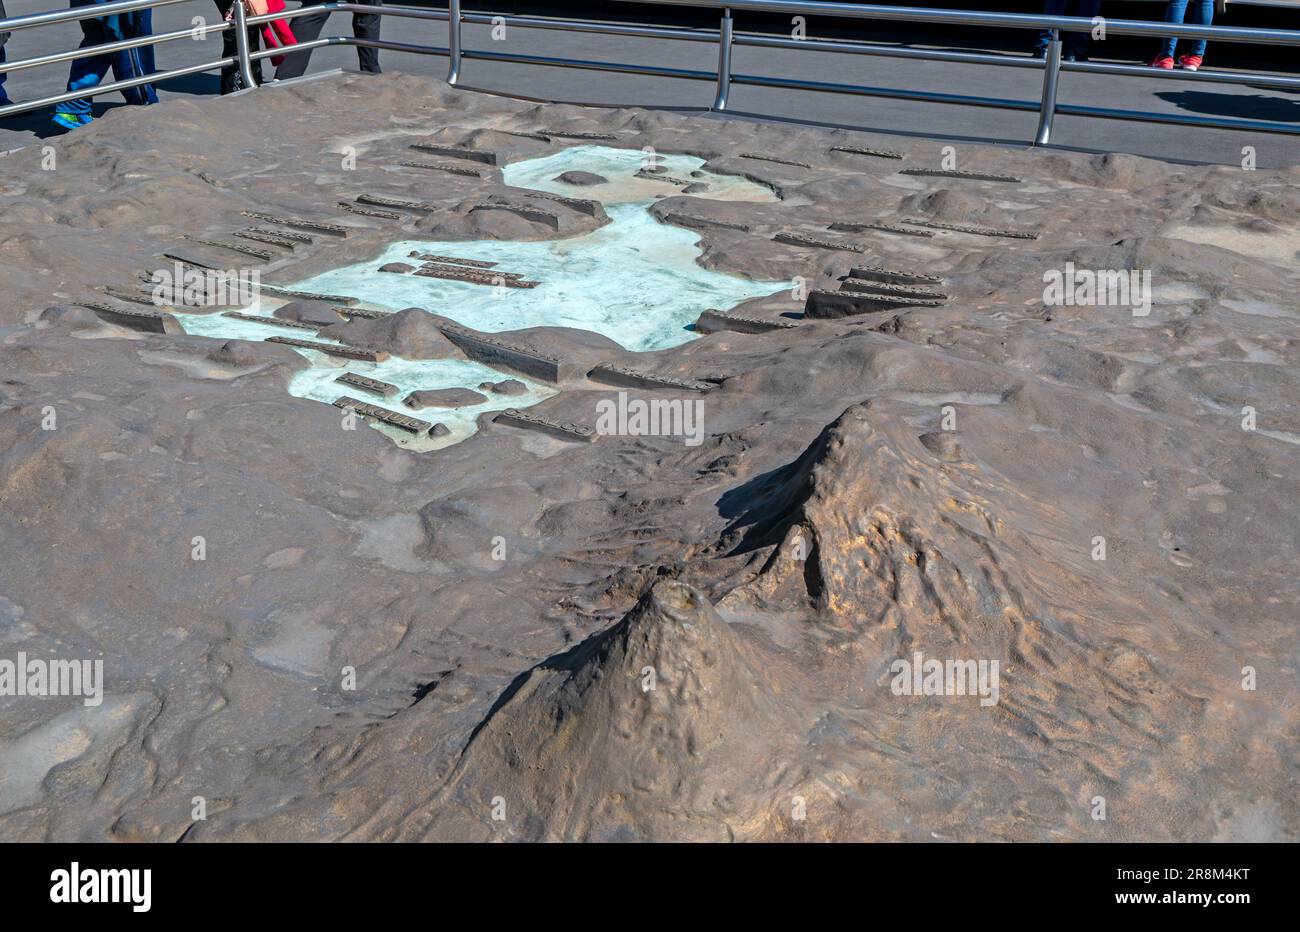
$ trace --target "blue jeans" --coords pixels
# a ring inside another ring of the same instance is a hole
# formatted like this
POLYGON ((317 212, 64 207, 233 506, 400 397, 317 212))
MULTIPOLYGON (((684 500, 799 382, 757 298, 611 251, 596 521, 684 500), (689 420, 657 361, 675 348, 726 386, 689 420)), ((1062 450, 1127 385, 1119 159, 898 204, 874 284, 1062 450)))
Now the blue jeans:
MULTIPOLYGON (((111 67, 116 80, 126 80, 155 73, 153 47, 140 47, 117 52, 76 59, 72 62, 67 88, 70 92, 98 86, 111 67)), ((145 9, 134 13, 104 18, 80 20, 83 37, 78 48, 85 48, 125 38, 134 38, 152 34, 151 10, 145 9)), ((158 102, 153 86, 147 84, 121 91, 130 104, 146 104, 158 102)), ((91 98, 81 98, 55 105, 58 111, 90 116, 92 103, 91 98)), ((71 7, 84 7, 105 0, 72 0, 71 7)))
MULTIPOLYGON (((1090 19, 1098 14, 1102 0, 1046 0, 1044 7, 1044 14, 1054 16, 1065 15, 1085 17, 1090 19)), ((1063 50, 1064 54, 1082 58, 1086 57, 1090 34, 1070 32, 1062 34, 1063 50)), ((1051 30, 1044 30, 1038 34, 1035 51, 1041 53, 1047 49, 1051 36, 1051 30)))
MULTIPOLYGON (((1190 6, 1191 12, 1190 25, 1211 25, 1214 9, 1214 0, 1169 0, 1166 10, 1165 19, 1167 23, 1183 24, 1190 6)), ((1190 50, 1183 53, 1198 56, 1204 56, 1207 44, 1205 40, 1185 40, 1184 42, 1190 42, 1190 50)), ((1162 54, 1173 58, 1178 40, 1172 37, 1165 40, 1162 47, 1162 54)))
MULTIPOLYGON (((5 80, 8 74, 4 72, 0 72, 0 102, 7 101, 7 96, 4 87, 5 80)), ((0 64, 7 62, 4 45, 0 45, 0 64)))

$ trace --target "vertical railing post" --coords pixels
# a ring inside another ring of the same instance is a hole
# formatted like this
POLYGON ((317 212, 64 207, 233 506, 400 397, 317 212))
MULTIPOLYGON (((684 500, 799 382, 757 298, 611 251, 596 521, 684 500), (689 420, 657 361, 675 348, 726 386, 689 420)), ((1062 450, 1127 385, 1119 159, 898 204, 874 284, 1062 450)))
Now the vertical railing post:
POLYGON ((448 45, 449 65, 447 77, 447 84, 456 85, 459 79, 462 55, 462 23, 461 0, 449 0, 448 13, 448 45))
POLYGON ((1038 125, 1034 141, 1034 146, 1043 146, 1049 143, 1057 101, 1058 85, 1062 51, 1062 42, 1059 30, 1053 30, 1045 58, 1043 83, 1038 125))
POLYGON ((247 88, 252 89, 258 86, 253 70, 248 39, 247 13, 241 0, 235 0, 233 7, 233 27, 235 31, 235 38, 238 66, 243 85, 247 88))
POLYGON ((727 103, 731 79, 731 69, 733 42, 733 22, 730 7, 724 8, 720 26, 719 43, 719 58, 716 95, 711 109, 718 111, 725 110, 727 103))

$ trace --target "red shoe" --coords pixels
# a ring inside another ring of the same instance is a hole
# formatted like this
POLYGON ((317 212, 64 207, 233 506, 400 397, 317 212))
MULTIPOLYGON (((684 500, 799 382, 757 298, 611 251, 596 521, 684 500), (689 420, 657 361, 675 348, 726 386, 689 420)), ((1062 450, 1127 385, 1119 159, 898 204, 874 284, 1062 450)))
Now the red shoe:
POLYGON ((1203 62, 1203 57, 1198 55, 1183 55, 1178 58, 1178 67, 1190 71, 1197 71, 1203 62))
POLYGON ((1171 70, 1175 67, 1174 60, 1172 56, 1161 54, 1155 57, 1148 63, 1150 67, 1171 70))

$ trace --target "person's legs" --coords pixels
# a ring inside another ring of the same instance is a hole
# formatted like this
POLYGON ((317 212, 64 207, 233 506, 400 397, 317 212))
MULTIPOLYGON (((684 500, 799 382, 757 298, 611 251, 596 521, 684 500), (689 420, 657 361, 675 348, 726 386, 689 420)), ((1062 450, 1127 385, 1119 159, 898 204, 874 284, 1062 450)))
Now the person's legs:
MULTIPOLYGON (((113 62, 113 54, 102 54, 73 60, 66 89, 71 92, 99 86, 113 62)), ((101 22, 97 19, 86 19, 79 22, 84 36, 78 48, 86 48, 102 44, 109 40, 101 22)), ((56 105, 56 114, 69 114, 86 121, 91 116, 92 102, 91 98, 79 98, 56 105)), ((73 0, 72 7, 88 6, 93 0, 73 0)))
MULTIPOLYGON (((112 56, 112 68, 116 80, 128 80, 149 75, 155 72, 152 46, 145 46, 118 52, 112 56)), ((119 15, 124 38, 137 38, 152 35, 152 10, 146 9, 119 15)), ((122 94, 128 104, 146 105, 158 102, 155 89, 151 83, 122 90, 122 94)))
MULTIPOLYGON (((1045 15, 1064 15, 1068 0, 1046 0, 1043 11, 1045 15)), ((1051 37, 1051 30, 1042 30, 1037 36, 1035 47, 1035 53, 1041 57, 1047 48, 1051 37)))
MULTIPOLYGON (((1212 25, 1214 9, 1214 0, 1192 0, 1190 7, 1190 24, 1195 25, 1212 25)), ((1202 39, 1198 40, 1190 40, 1190 49, 1186 54, 1198 57, 1204 57, 1207 46, 1207 40, 1202 39)))
MULTIPOLYGON (((1067 56, 1071 56, 1079 60, 1087 60, 1089 43, 1091 39, 1091 34, 1072 32, 1064 36, 1064 51, 1067 56)), ((1074 0, 1069 11, 1069 15, 1090 19, 1098 15, 1102 0, 1074 0)))
MULTIPOLYGON (((329 11, 321 11, 290 19, 291 28, 298 43, 307 43, 317 39, 329 15, 329 11)), ((277 79, 283 80, 302 76, 308 68, 311 51, 306 51, 286 54, 285 58, 274 74, 277 79)), ((318 5, 324 0, 304 0, 302 6, 318 5)))
MULTIPOLYGON (((1165 23, 1183 23, 1188 5, 1188 0, 1168 0, 1165 16, 1165 23)), ((1171 37, 1162 42, 1161 55, 1173 58, 1177 44, 1177 38, 1171 37)), ((1211 5, 1214 0, 1210 0, 1211 5)))
MULTIPOLYGON (((353 29, 355 37, 371 40, 378 40, 380 36, 380 28, 382 16, 375 14, 368 14, 356 13, 353 17, 353 29)), ((358 46, 359 67, 362 71, 376 74, 381 73, 378 49, 358 46)), ((358 2, 368 5, 382 5, 382 0, 358 0, 358 2)))
MULTIPOLYGON (((4 86, 7 75, 5 72, 0 72, 0 106, 7 105, 12 103, 5 90, 4 86)), ((4 45, 0 43, 0 64, 4 64, 7 60, 4 45)))
MULTIPOLYGON (((12 103, 4 88, 5 81, 7 77, 7 72, 0 71, 0 106, 7 105, 12 103)), ((4 46, 10 37, 10 33, 0 33, 0 65, 4 64, 7 60, 4 46)), ((3 0, 0 0, 0 19, 7 18, 3 0)))
MULTIPOLYGON (((220 93, 224 95, 232 93, 242 87, 242 82, 237 64, 222 68, 220 93)), ((234 57, 237 53, 236 35, 233 29, 222 31, 222 58, 234 57)), ((260 45, 260 33, 258 27, 250 27, 247 31, 250 49, 258 49, 260 45)), ((234 0, 215 0, 218 11, 223 18, 233 5, 234 0)), ((254 77, 258 83, 262 83, 261 60, 253 62, 254 77)))

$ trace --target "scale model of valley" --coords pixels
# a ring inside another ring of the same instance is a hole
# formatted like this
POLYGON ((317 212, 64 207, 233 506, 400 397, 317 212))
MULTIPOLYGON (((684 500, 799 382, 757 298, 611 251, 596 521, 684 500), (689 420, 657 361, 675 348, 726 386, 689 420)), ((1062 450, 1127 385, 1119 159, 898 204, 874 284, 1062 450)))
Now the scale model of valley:
MULTIPOLYGON (((664 349, 696 338, 690 326, 706 308, 725 308, 793 286, 789 281, 758 281, 702 267, 698 233, 658 221, 649 210, 657 199, 676 194, 731 201, 776 201, 775 192, 746 178, 705 171, 703 158, 593 145, 582 145, 503 167, 502 178, 507 186, 600 202, 609 221, 589 232, 565 238, 528 242, 497 240, 406 240, 392 244, 376 259, 332 270, 293 284, 292 290, 356 298, 370 306, 392 310, 414 307, 435 312, 475 330, 492 332, 548 326, 582 329, 604 335, 633 353, 664 349), (408 274, 415 256, 436 260, 434 274, 408 274)), ((408 416, 421 410, 405 401, 412 393, 477 388, 505 377, 500 370, 466 358, 412 360, 393 355, 375 362, 336 358, 313 349, 296 347, 312 364, 291 378, 291 394, 331 404, 354 392, 337 379, 345 371, 397 387, 384 397, 366 397, 366 403, 408 416)), ((427 434, 371 423, 400 445, 411 449, 434 449, 462 441, 475 432, 478 417, 486 412, 529 407, 556 393, 556 388, 509 371, 508 376, 524 384, 508 397, 489 393, 481 401, 434 409, 439 426, 427 434)), ((283 303, 259 298, 239 318, 220 313, 177 314, 187 334, 253 340, 285 335, 282 321, 250 319, 283 303)), ((323 333, 312 341, 342 345, 323 333)))

